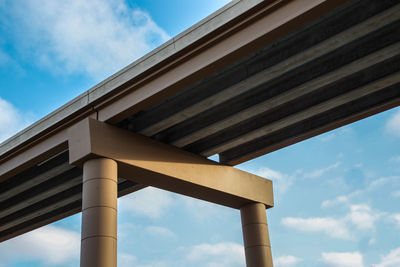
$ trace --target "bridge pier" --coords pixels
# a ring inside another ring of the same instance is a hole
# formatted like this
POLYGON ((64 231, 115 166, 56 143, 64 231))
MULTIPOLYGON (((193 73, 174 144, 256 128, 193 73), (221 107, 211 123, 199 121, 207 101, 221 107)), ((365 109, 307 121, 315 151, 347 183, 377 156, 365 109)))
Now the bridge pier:
POLYGON ((117 163, 113 160, 105 158, 87 160, 83 165, 83 180, 82 203, 82 218, 81 241, 81 256, 80 267, 117 267, 117 163))
POLYGON ((265 209, 274 207, 272 181, 207 159, 180 149, 93 119, 88 119, 83 120, 70 128, 68 141, 70 165, 83 166, 82 227, 81 256, 81 267, 116 267, 117 259, 117 197, 118 193, 117 176, 145 186, 151 186, 233 208, 241 210, 242 223, 247 267, 273 267, 266 215, 265 209))
POLYGON ((243 234, 246 263, 246 267, 273 267, 273 264, 269 237, 267 220, 266 213, 266 208, 264 204, 260 203, 252 203, 242 207, 240 210, 241 214, 242 228, 243 234))

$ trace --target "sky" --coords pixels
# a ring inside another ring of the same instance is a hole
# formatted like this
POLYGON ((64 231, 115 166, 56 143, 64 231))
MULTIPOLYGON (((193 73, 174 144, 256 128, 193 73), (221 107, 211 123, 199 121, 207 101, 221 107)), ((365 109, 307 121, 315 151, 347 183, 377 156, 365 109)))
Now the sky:
MULTIPOLYGON (((307 266, 400 267, 400 119, 400 107, 385 112, 236 166, 241 169, 274 180, 275 207, 267 211, 274 264, 278 267, 307 266)), ((163 1, 91 0, 58 1, 48 0, 0 0, 0 142, 47 114, 221 7, 229 1, 222 0, 177 0, 163 1)), ((245 266, 244 254, 239 211, 153 188, 147 188, 118 199, 118 267, 137 266, 193 266, 228 267, 245 266)), ((41 266, 79 266, 81 214, 78 214, 30 232, 0 244, 0 267, 41 266)))

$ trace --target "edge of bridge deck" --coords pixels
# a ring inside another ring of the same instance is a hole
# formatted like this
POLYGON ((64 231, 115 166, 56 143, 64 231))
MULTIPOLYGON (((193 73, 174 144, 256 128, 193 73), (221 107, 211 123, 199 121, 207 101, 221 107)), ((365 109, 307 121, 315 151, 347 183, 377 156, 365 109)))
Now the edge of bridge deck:
POLYGON ((61 125, 66 121, 74 117, 74 122, 83 118, 89 115, 93 112, 93 103, 114 92, 114 91, 134 77, 144 74, 159 64, 191 46, 201 39, 222 27, 226 27, 229 22, 247 12, 264 1, 260 0, 237 0, 231 2, 194 25, 127 66, 103 81, 86 91, 67 103, 0 144, 0 164, 6 156, 19 148, 29 142, 34 142, 41 135, 53 130, 61 125))

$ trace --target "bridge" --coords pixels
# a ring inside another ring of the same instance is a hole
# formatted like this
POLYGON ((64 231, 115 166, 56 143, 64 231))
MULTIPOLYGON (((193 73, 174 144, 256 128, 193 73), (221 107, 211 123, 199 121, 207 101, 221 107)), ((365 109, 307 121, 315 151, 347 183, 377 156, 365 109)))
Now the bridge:
POLYGON ((151 186, 241 210, 246 266, 273 266, 265 209, 274 207, 272 181, 238 170, 233 166, 397 106, 400 102, 400 4, 395 0, 236 0, 219 10, 9 139, 0 145, 0 241, 4 241, 82 211, 81 266, 116 266, 116 234, 117 198, 151 186), (218 162, 207 159, 218 154, 218 162))

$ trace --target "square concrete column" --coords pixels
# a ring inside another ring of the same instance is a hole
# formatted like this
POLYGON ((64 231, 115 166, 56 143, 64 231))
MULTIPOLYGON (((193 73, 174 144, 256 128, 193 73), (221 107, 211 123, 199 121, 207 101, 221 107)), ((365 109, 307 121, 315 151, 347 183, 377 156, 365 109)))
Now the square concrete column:
POLYGON ((258 203, 252 203, 247 205, 246 205, 240 209, 241 215, 242 227, 244 243, 245 254, 247 267, 273 267, 273 265, 267 220, 266 213, 266 208, 264 204, 258 203))
POLYGON ((83 166, 82 218, 81 241, 81 256, 80 267, 117 267, 117 163, 113 160, 104 158, 87 160, 83 166))

